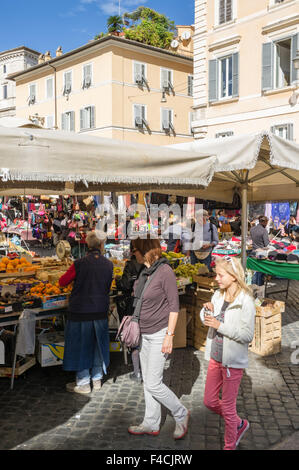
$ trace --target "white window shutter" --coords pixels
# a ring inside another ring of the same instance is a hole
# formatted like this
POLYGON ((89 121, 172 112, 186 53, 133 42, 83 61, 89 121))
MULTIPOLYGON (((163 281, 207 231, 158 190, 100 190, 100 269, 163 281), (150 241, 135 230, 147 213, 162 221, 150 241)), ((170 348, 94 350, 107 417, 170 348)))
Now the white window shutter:
POLYGON ((274 67, 274 44, 271 42, 267 43, 262 44, 262 89, 263 91, 273 89, 274 67))
POLYGON ((53 80, 52 78, 47 80, 47 98, 49 99, 53 98, 53 80))
POLYGON ((168 88, 168 70, 162 69, 161 74, 161 85, 162 89, 164 87, 168 88))
POLYGON ((75 113, 76 112, 72 111, 70 113, 70 129, 68 130, 72 131, 75 131, 75 113))
POLYGON ((169 127, 169 110, 167 109, 162 109, 162 129, 168 129, 169 127))
POLYGON ((92 81, 92 68, 91 64, 87 64, 89 65, 84 66, 83 81, 83 87, 88 87, 91 85, 92 81))
POLYGON ((66 130, 66 116, 64 112, 61 116, 61 128, 62 130, 66 130))
POLYGON ((135 62, 134 65, 134 82, 136 82, 137 78, 140 76, 142 76, 142 64, 135 62))
POLYGON ((85 111, 86 110, 82 109, 80 111, 80 127, 81 131, 83 129, 85 129, 85 123, 84 119, 85 115, 85 111))

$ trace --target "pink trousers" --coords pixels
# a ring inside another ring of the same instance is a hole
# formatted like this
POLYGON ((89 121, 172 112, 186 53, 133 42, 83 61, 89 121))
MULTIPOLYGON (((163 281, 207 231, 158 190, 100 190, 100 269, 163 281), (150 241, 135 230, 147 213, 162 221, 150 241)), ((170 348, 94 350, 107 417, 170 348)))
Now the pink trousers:
POLYGON ((242 421, 238 415, 236 409, 236 404, 239 388, 243 373, 243 369, 226 368, 220 363, 210 358, 207 374, 204 398, 204 403, 207 408, 223 417, 225 421, 224 450, 235 450, 237 434, 237 429, 241 422, 242 421), (220 401, 219 394, 220 390, 222 390, 222 398, 220 401))

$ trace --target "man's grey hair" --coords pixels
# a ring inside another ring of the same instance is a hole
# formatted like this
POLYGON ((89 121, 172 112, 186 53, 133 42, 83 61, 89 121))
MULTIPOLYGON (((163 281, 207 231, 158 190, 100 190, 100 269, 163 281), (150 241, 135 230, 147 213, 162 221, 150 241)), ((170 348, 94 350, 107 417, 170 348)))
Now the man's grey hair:
POLYGON ((197 220, 200 218, 205 217, 209 217, 208 211, 207 211, 203 209, 199 209, 196 213, 195 216, 197 220))
POLYGON ((105 233, 99 230, 95 230, 97 231, 92 231, 87 234, 86 238, 86 242, 89 249, 103 249, 106 238, 106 237, 105 233))

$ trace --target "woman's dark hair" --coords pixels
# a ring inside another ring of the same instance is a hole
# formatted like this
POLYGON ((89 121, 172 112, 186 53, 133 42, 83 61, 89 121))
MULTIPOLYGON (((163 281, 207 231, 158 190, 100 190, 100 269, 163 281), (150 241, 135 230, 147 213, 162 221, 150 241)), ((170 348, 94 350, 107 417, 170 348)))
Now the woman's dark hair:
POLYGON ((158 259, 162 257, 162 251, 159 239, 152 238, 151 239, 149 235, 146 239, 140 238, 134 239, 136 240, 132 240, 133 249, 137 249, 141 254, 144 258, 147 263, 151 265, 158 259))

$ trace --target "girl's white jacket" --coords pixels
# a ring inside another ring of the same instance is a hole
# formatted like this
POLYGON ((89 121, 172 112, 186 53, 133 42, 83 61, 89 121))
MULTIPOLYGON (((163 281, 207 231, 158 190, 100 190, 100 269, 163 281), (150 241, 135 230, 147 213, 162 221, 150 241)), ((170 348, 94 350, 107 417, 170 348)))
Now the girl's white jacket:
MULTIPOLYGON (((228 368, 244 368, 248 367, 248 346, 251 342, 254 335, 256 310, 253 298, 248 294, 243 291, 241 291, 233 302, 229 304, 225 312, 224 324, 222 322, 217 331, 223 335, 223 352, 222 365, 228 368)), ((211 301, 214 307, 214 316, 219 316, 224 300, 224 295, 218 289, 212 297, 211 301)), ((205 359, 209 360, 210 356, 212 340, 207 337, 205 352, 205 359)), ((204 323, 204 307, 200 312, 201 321, 204 323)))

